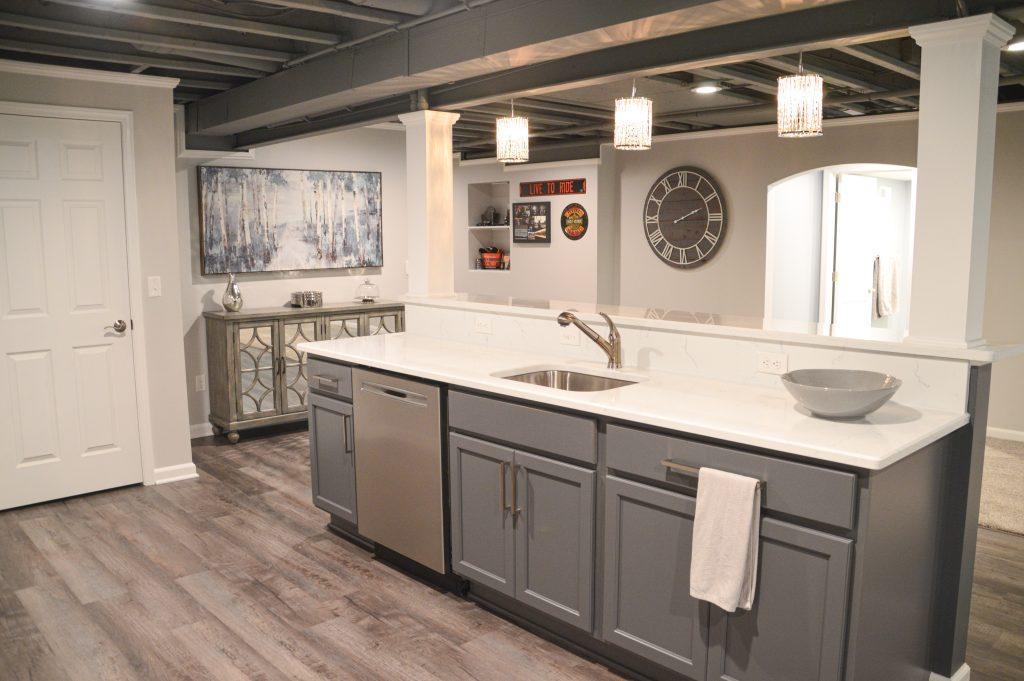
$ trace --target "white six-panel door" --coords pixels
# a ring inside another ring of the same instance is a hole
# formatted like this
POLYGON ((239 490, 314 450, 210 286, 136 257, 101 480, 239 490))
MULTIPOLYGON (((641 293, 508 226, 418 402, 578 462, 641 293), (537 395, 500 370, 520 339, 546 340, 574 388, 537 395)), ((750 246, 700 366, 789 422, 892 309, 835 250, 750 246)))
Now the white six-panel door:
POLYGON ((131 340, 121 136, 121 123, 0 114, 0 510, 143 481, 142 475, 131 340), (118 319, 129 325, 125 331, 114 330, 118 319))

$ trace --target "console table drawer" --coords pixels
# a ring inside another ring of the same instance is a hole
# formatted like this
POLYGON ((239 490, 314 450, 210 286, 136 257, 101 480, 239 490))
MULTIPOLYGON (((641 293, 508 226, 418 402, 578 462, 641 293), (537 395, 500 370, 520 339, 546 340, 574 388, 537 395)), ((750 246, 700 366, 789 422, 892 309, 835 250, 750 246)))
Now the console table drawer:
POLYGON ((822 522, 841 528, 852 529, 854 525, 857 478, 855 474, 752 453, 624 426, 609 425, 607 431, 607 459, 609 469, 660 482, 693 488, 697 479, 672 470, 661 463, 668 460, 692 468, 708 467, 760 479, 765 485, 762 494, 762 504, 765 509, 822 522))

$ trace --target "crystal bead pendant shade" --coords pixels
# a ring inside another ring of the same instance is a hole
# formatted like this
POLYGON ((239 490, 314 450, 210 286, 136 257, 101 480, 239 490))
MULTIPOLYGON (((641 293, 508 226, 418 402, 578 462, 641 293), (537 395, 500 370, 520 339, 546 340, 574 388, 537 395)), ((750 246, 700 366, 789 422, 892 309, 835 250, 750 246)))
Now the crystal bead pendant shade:
POLYGON ((777 96, 777 122, 778 136, 782 138, 796 138, 822 136, 823 102, 823 78, 819 75, 803 71, 802 60, 798 72, 794 75, 779 77, 777 96))
POLYGON ((502 163, 526 163, 529 159, 529 125, 527 117, 515 116, 513 106, 510 116, 496 119, 496 156, 498 161, 502 163))
POLYGON ((645 150, 650 149, 652 141, 653 102, 650 98, 636 96, 636 89, 634 84, 631 97, 618 98, 615 102, 615 120, 613 142, 614 148, 620 150, 645 150))

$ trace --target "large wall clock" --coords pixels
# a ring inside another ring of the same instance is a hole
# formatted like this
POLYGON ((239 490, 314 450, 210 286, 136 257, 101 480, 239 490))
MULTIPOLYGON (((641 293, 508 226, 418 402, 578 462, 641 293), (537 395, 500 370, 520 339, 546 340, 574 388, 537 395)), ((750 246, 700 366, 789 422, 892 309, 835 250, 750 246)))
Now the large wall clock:
POLYGON ((676 267, 691 268, 705 264, 716 254, 723 240, 726 226, 726 207, 719 184, 705 171, 694 167, 679 167, 666 172, 655 181, 646 198, 644 209, 644 221, 646 238, 654 253, 663 261, 676 267))

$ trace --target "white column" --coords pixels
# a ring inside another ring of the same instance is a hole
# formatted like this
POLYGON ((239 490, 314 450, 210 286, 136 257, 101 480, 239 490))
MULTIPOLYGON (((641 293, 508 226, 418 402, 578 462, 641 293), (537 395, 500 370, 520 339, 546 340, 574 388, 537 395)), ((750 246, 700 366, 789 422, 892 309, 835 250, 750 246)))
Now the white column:
POLYGON ((960 346, 981 345, 992 191, 992 181, 1000 50, 1014 33, 1013 27, 994 15, 988 14, 912 27, 909 32, 922 49, 917 167, 918 171, 915 235, 909 329, 910 340, 960 346))
POLYGON ((406 129, 406 200, 409 294, 416 296, 453 295, 454 290, 453 259, 453 182, 452 128, 460 115, 445 112, 422 110, 399 116, 406 129))

